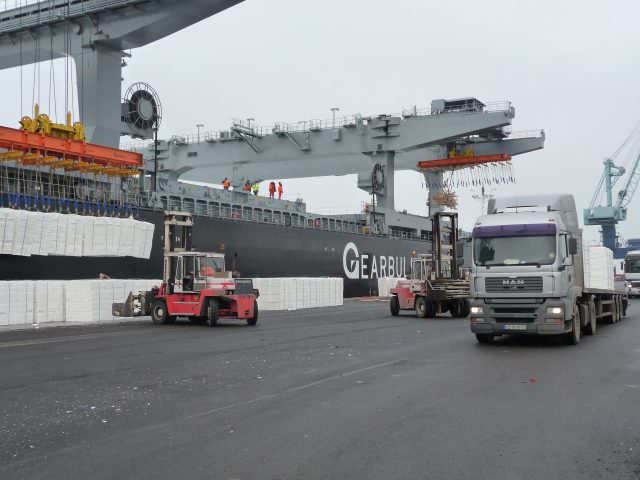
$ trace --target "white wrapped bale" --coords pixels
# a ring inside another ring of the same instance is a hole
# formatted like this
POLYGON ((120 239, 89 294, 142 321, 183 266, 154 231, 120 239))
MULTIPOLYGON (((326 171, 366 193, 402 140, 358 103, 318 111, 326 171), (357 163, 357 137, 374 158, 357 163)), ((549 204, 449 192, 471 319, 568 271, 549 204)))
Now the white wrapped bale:
POLYGON ((93 243, 94 245, 94 224, 93 217, 81 217, 80 223, 83 225, 82 232, 83 230, 82 247, 82 256, 94 256, 93 250, 94 250, 93 243))
POLYGON ((58 218, 61 214, 53 213, 49 213, 44 216, 42 236, 40 242, 40 255, 44 255, 55 254, 56 250, 57 238, 58 218))
POLYGON ((0 208, 0 253, 2 252, 2 248, 4 241, 4 237, 5 227, 6 223, 7 209, 3 208, 0 208))
POLYGON ((583 264, 584 270, 584 287, 589 289, 614 290, 614 265, 613 254, 611 250, 605 247, 597 246, 589 246, 584 249, 584 260, 583 264))
POLYGON ((335 304, 338 305, 343 305, 344 283, 344 279, 340 277, 335 279, 336 281, 336 297, 335 304))
POLYGON ((64 290, 62 281, 47 281, 47 322, 55 322, 57 323, 64 322, 64 290))
POLYGON ((107 256, 118 256, 121 232, 121 223, 120 219, 115 218, 111 218, 108 223, 107 242, 107 256))
POLYGON ((10 281, 9 284, 9 325, 17 325, 32 324, 34 320, 33 281, 10 281))
POLYGON ((9 253, 16 256, 22 256, 23 246, 24 248, 26 230, 27 224, 27 212, 23 211, 13 211, 13 223, 14 227, 13 234, 13 240, 12 249, 9 253))
POLYGON ((145 251, 147 231, 146 229, 145 222, 140 222, 132 220, 131 221, 133 224, 133 235, 132 256, 138 258, 145 258, 145 251))
POLYGON ((132 256, 133 250, 134 229, 134 225, 130 219, 126 219, 121 221, 121 235, 118 252, 118 256, 132 256))
POLYGON ((39 212, 24 212, 26 215, 26 228, 22 252, 22 256, 29 256, 37 254, 40 254, 40 247, 43 231, 44 214, 39 212))
POLYGON ((69 215, 57 215, 57 231, 56 246, 55 250, 52 254, 64 256, 66 251, 67 231, 68 219, 69 215))
POLYGON ((75 280, 64 282, 65 322, 76 323, 88 323, 96 321, 95 309, 98 299, 95 293, 94 284, 95 280, 75 280))
POLYGON ((151 223, 144 222, 146 233, 143 258, 150 258, 153 242, 154 233, 155 229, 155 225, 151 223))
POLYGON ((8 326, 10 323, 10 284, 13 282, 6 281, 2 281, 0 284, 0 288, 4 295, 0 295, 0 326, 8 326))
POLYGON ((78 227, 78 216, 70 214, 71 215, 67 215, 67 232, 65 242, 65 256, 76 256, 76 239, 78 227))
POLYGON ((108 231, 108 223, 109 219, 102 217, 94 217, 93 246, 93 256, 101 256, 99 257, 107 256, 107 251, 108 245, 107 241, 108 231))
POLYGON ((5 220, 3 240, 2 248, 1 253, 6 254, 13 255, 15 236, 15 229, 17 214, 16 210, 6 209, 5 216, 5 220))

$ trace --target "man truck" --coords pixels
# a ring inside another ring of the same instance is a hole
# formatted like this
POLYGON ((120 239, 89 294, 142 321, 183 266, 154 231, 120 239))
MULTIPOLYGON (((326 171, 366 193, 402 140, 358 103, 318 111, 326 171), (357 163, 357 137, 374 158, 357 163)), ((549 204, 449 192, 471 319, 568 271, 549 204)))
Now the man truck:
POLYGON ((626 315, 627 299, 625 286, 614 282, 614 265, 611 251, 601 246, 583 246, 574 199, 570 194, 543 196, 521 196, 489 200, 487 214, 477 220, 472 233, 472 264, 470 326, 479 343, 486 343, 503 334, 562 335, 565 343, 574 345, 580 342, 581 333, 595 334, 599 319, 614 323, 626 315))

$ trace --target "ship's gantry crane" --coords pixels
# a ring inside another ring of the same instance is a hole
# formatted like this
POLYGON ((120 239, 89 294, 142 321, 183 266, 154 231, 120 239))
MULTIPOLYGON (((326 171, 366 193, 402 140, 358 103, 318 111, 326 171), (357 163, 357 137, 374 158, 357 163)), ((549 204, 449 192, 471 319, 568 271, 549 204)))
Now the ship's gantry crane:
POLYGON ((588 208, 584 210, 584 225, 599 225, 602 229, 603 245, 615 252, 618 246, 616 230, 616 224, 627 219, 627 207, 632 199, 640 181, 640 122, 611 157, 604 160, 604 171, 599 181, 594 195, 588 208), (615 164, 614 160, 626 157, 630 162, 630 169, 615 164), (603 192, 606 197, 606 205, 596 205, 603 192), (614 187, 622 181, 622 186, 615 196, 613 192, 614 187))
POLYGON ((137 97, 127 99, 126 104, 121 104, 121 72, 124 57, 129 56, 128 50, 140 47, 176 32, 239 3, 244 0, 48 0, 28 4, 12 9, 0 9, 0 70, 65 57, 73 57, 76 65, 80 119, 86 128, 87 141, 110 147, 118 148, 120 134, 152 139, 156 107, 151 99, 144 101, 137 97), (142 107, 133 120, 143 117, 144 122, 133 121, 127 113, 133 100, 142 107))
MULTIPOLYGON (((516 109, 508 102, 485 105, 474 97, 454 100, 434 100, 428 110, 411 109, 400 114, 370 116, 366 117, 359 115, 323 121, 315 120, 262 128, 236 120, 230 130, 191 138, 175 137, 158 145, 157 152, 152 146, 145 152, 146 170, 151 173, 158 170, 158 195, 171 194, 178 180, 218 184, 226 176, 238 188, 247 181, 353 174, 358 174, 358 187, 376 196, 376 211, 386 215, 394 215, 394 171, 399 170, 420 170, 417 162, 449 158, 452 150, 467 151, 478 157, 491 155, 512 156, 544 148, 544 131, 531 131, 512 135, 504 128, 511 125, 516 109)), ((429 196, 437 193, 442 182, 442 173, 428 173, 429 196)))

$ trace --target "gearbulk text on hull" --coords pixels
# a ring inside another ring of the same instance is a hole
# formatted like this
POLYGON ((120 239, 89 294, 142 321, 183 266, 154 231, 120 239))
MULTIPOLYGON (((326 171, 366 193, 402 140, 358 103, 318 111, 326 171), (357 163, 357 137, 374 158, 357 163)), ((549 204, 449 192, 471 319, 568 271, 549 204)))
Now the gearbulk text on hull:
POLYGON ((367 253, 359 254, 358 249, 354 242, 350 242, 344 247, 343 258, 343 265, 345 277, 352 280, 386 278, 391 277, 402 278, 406 276, 406 257, 396 256, 377 256, 372 253, 367 253))

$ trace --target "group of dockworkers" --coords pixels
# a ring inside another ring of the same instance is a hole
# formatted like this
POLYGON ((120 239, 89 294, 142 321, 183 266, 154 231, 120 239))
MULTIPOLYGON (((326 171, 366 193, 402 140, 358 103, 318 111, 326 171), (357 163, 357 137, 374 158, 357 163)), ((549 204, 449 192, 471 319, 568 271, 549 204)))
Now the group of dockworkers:
MULTIPOLYGON (((283 194, 284 192, 283 187, 281 182, 278 182, 277 187, 275 181, 270 181, 268 189, 270 198, 275 198, 275 194, 277 190, 278 195, 278 199, 282 199, 283 194)), ((258 181, 252 183, 247 180, 243 186, 241 190, 248 193, 252 193, 257 196, 259 192, 260 184, 258 181)), ((224 190, 229 190, 231 186, 230 180, 226 176, 222 182, 224 190)))

